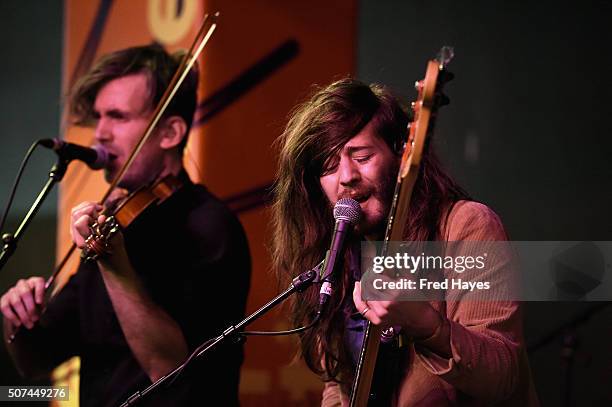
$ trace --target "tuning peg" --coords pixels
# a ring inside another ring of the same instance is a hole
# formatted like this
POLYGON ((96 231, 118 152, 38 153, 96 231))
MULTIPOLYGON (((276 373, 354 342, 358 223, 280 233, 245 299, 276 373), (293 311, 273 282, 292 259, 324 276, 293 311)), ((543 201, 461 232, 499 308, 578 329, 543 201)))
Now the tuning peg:
POLYGON ((440 67, 442 69, 447 66, 454 57, 454 47, 450 46, 443 46, 438 53, 435 60, 439 61, 440 67))
POLYGON ((423 80, 418 80, 420 81, 415 81, 415 82, 414 86, 417 91, 421 91, 422 87, 423 89, 424 84, 423 80))

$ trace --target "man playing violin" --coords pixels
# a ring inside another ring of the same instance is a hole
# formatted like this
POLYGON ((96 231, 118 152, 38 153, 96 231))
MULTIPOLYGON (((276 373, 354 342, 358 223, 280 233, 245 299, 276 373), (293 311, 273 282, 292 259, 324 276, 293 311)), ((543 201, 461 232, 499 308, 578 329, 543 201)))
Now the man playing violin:
MULTIPOLYGON (((250 260, 246 238, 238 219, 205 188, 192 183, 183 168, 182 155, 196 107, 197 73, 191 71, 153 133, 118 184, 129 193, 170 178, 175 191, 160 204, 140 215, 108 241, 109 250, 94 261, 82 261, 78 271, 61 291, 45 305, 44 298, 44 281, 40 276, 22 280, 1 297, 5 338, 21 326, 25 327, 7 347, 19 370, 28 375, 44 374, 70 356, 81 356, 80 387, 81 405, 117 405, 177 367, 200 344, 243 317, 250 276, 250 260), (231 274, 232 291, 218 289, 231 274)), ((71 93, 71 112, 77 124, 93 126, 97 143, 109 153, 110 159, 105 169, 105 179, 110 182, 117 176, 152 118, 152 114, 180 62, 178 55, 170 55, 157 45, 124 49, 105 56, 77 83, 71 93)), ((170 387, 142 401, 141 405, 192 405, 203 400, 224 405, 236 405, 242 350, 238 344, 214 351, 170 387), (223 369, 212 368, 222 364, 223 369)), ((71 211, 71 236, 78 248, 84 248, 93 222, 103 224, 108 218, 102 207, 94 202, 83 202, 71 211)))
MULTIPOLYGON (((383 240, 406 134, 408 116, 396 98, 380 85, 367 85, 353 79, 343 79, 319 90, 295 110, 280 140, 280 159, 273 212, 275 228, 274 261, 281 281, 287 282, 301 271, 317 264, 326 254, 333 228, 331 209, 339 198, 352 198, 360 204, 363 215, 356 227, 342 266, 343 278, 337 277, 333 295, 320 322, 302 335, 302 353, 308 366, 325 381, 322 405, 347 405, 364 334, 365 318, 377 326, 399 328, 401 334, 388 344, 381 344, 385 376, 374 380, 389 386, 390 404, 404 406, 486 405, 537 405, 525 352, 518 302, 503 303, 404 301, 364 301, 361 297, 359 240, 383 240)), ((422 155, 421 170, 417 178, 409 208, 406 241, 507 240, 499 217, 488 207, 470 200, 465 192, 444 172, 429 145, 422 155)), ((318 308, 319 294, 313 289, 302 294, 293 306, 293 321, 298 327, 311 322, 318 308)))

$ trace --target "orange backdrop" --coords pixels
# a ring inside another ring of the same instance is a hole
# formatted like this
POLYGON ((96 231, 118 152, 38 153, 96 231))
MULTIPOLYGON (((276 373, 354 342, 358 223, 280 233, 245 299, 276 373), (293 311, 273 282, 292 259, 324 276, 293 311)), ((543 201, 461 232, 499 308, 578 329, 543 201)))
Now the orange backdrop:
MULTIPOLYGON (((275 173, 276 155, 271 143, 280 133, 292 108, 309 93, 313 84, 325 84, 336 78, 354 73, 355 56, 356 4, 354 0, 313 0, 306 2, 227 0, 107 0, 91 1, 65 0, 64 74, 64 90, 102 54, 125 47, 158 41, 170 51, 188 47, 206 12, 220 11, 219 25, 200 60, 201 76, 200 95, 201 107, 198 111, 184 161, 193 180, 205 184, 236 210, 247 232, 253 261, 253 272, 247 312, 252 312, 277 294, 277 286, 270 273, 267 246, 269 242, 269 215, 265 205, 268 189, 275 173), (217 93, 231 84, 234 97, 217 93)), ((246 358, 242 369, 241 400, 243 405, 310 405, 319 403, 321 384, 301 363, 293 360, 297 350, 295 338, 250 338, 246 344, 246 358)), ((82 164, 73 163, 61 185, 58 221, 58 257, 63 255, 69 246, 68 227, 70 208, 83 200, 99 200, 106 186, 101 174, 86 170, 82 164)), ((277 310, 254 324, 250 329, 279 329, 287 327, 286 318, 277 310)), ((92 144, 93 134, 87 129, 68 127, 64 133, 67 139, 83 145, 92 144)), ((77 255, 73 258, 62 277, 63 281, 76 267, 77 255)))

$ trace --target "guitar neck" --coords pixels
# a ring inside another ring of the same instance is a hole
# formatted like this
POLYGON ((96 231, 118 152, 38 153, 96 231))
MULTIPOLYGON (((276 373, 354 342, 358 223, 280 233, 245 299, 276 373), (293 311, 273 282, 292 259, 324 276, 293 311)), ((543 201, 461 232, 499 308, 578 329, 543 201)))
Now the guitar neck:
MULTIPOLYGON (((434 124, 431 123, 432 113, 436 108, 436 100, 435 96, 438 83, 438 74, 450 60, 453 55, 452 49, 444 47, 441 51, 437 60, 428 61, 425 79, 416 83, 419 96, 412 106, 415 113, 415 118, 410 127, 405 149, 402 157, 394 195, 390 210, 384 242, 380 255, 385 256, 387 251, 387 246, 390 241, 402 241, 405 235, 411 198, 419 173, 421 160, 425 145, 425 141, 434 124)), ((377 363, 380 340, 382 330, 368 321, 364 335, 364 339, 353 384, 350 403, 350 407, 365 407, 369 402, 374 373, 377 363)))
MULTIPOLYGON (((350 407, 356 407, 367 406, 369 400, 371 388, 378 357, 378 353, 382 329, 368 321, 367 322, 364 334, 364 340, 360 354, 359 361, 351 392, 350 407)), ((399 177, 397 182, 393 199, 385 239, 385 243, 381 255, 385 255, 387 242, 394 240, 401 240, 406 222, 407 218, 408 210, 404 205, 398 205, 398 202, 405 202, 406 197, 410 197, 416 180, 416 176, 411 176, 418 171, 411 171, 408 176, 403 178, 399 177)))
POLYGON ((369 321, 367 321, 364 337, 364 342, 361 350, 359 362, 351 391, 350 407, 360 407, 367 406, 379 349, 381 329, 373 324, 369 321))

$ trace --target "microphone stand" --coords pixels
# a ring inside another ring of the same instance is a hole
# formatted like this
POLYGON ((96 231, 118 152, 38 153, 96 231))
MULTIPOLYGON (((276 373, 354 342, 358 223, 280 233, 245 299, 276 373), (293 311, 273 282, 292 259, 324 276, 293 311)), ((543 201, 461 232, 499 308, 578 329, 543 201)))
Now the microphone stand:
POLYGON ((128 407, 133 405, 162 385, 174 378, 185 368, 190 361, 199 358, 208 351, 226 340, 234 337, 240 333, 241 329, 265 314, 288 297, 296 292, 301 292, 315 282, 319 271, 319 265, 297 276, 286 290, 237 324, 231 326, 226 329, 217 337, 205 342, 201 345, 202 349, 190 357, 182 364, 166 375, 162 377, 142 391, 138 391, 128 398, 120 407, 128 407))
POLYGON ((3 246, 0 255, 0 270, 4 267, 8 260, 16 250, 17 244, 22 235, 29 224, 40 208, 45 199, 55 185, 57 183, 61 182, 67 169, 67 166, 70 161, 59 157, 57 163, 52 166, 49 172, 49 178, 33 204, 21 223, 17 230, 14 234, 8 233, 2 235, 3 246))
POLYGON ((531 353, 561 337, 562 341, 562 347, 560 352, 561 360, 561 364, 562 382, 560 387, 563 406, 571 407, 572 391, 572 375, 575 355, 579 345, 578 334, 577 328, 588 321, 590 317, 598 313, 611 304, 610 302, 599 302, 587 307, 567 322, 565 322, 538 340, 527 346, 527 351, 531 353))

